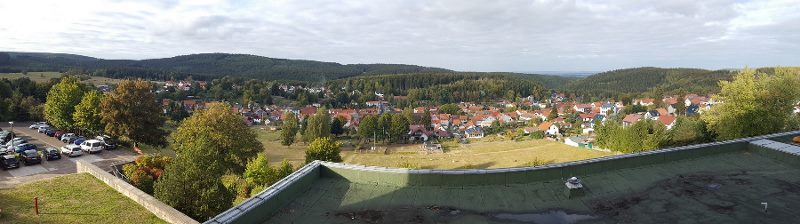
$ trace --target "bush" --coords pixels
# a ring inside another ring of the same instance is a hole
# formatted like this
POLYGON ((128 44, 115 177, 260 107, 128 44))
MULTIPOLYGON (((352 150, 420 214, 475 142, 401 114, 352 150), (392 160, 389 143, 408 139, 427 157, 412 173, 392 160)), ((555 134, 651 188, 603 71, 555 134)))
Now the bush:
POLYGON ((541 166, 555 163, 555 161, 554 160, 550 160, 548 161, 542 160, 538 158, 533 158, 535 159, 524 164, 524 166, 541 166))
POLYGON ((128 180, 132 185, 149 194, 153 194, 153 189, 154 183, 162 177, 164 173, 164 169, 172 160, 172 158, 167 156, 153 155, 143 155, 138 157, 133 163, 123 165, 122 171, 128 179, 128 180))
POLYGON ((308 148, 306 151, 306 163, 309 163, 315 160, 318 160, 334 162, 341 162, 340 149, 341 144, 335 140, 329 137, 322 137, 314 140, 310 143, 308 148))
POLYGON ((543 131, 536 131, 531 133, 530 132, 530 137, 534 139, 543 139, 545 135, 543 131))

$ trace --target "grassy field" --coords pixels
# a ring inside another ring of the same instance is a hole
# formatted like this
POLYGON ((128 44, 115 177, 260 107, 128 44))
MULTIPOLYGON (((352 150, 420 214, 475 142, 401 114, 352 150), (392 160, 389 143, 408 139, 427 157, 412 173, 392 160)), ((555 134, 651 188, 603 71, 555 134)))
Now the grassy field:
MULTIPOLYGON (((17 73, 0 73, 0 78, 15 79, 24 77, 28 77, 30 79, 35 82, 47 82, 53 78, 59 78, 62 74, 58 72, 28 72, 27 74, 17 73)), ((84 83, 89 83, 95 85, 109 85, 116 84, 123 79, 117 79, 102 77, 90 76, 89 79, 81 81, 84 83)))
POLYGON ((9 189, 0 189, 0 223, 131 223, 166 223, 156 217, 144 208, 114 190, 88 174, 73 174, 22 185, 9 189), (39 197, 40 214, 37 218, 34 212, 33 197, 39 197))
MULTIPOLYGON (((305 150, 307 147, 302 142, 294 144, 290 147, 284 146, 280 144, 280 132, 276 131, 262 130, 263 126, 255 126, 251 129, 257 134, 257 138, 264 146, 267 157, 271 163, 276 164, 285 159, 292 163, 296 168, 302 166, 305 162, 305 150)), ((297 136, 297 141, 300 141, 300 135, 297 136)))
MULTIPOLYGON (((448 149, 446 153, 428 154, 420 151, 420 144, 396 145, 378 145, 378 149, 373 152, 359 152, 347 147, 343 148, 342 156, 345 163, 390 167, 399 167, 429 169, 459 169, 482 168, 498 168, 527 166, 572 161, 613 155, 613 153, 576 148, 558 142, 543 140, 510 141, 500 139, 487 138, 479 140, 474 140, 469 144, 460 144, 452 142, 443 143, 448 149), (387 147, 390 154, 383 154, 387 147)), ((293 163, 296 167, 304 163, 304 151, 306 147, 302 142, 290 147, 280 145, 279 131, 271 131, 254 128, 259 140, 264 144, 270 162, 277 162, 286 159, 293 163)))

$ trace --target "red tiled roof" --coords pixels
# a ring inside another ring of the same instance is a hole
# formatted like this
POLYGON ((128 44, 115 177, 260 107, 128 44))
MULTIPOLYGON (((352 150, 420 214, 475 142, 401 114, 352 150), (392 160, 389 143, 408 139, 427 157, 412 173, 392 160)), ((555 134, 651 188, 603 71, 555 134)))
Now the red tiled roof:
POLYGON ((659 116, 658 121, 665 125, 669 125, 673 123, 676 119, 674 116, 659 116))

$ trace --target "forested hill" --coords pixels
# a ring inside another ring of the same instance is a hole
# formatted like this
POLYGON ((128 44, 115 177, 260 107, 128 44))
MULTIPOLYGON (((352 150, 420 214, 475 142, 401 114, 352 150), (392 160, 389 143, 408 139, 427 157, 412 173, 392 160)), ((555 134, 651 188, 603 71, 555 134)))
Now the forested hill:
POLYGON ((277 59, 252 55, 216 53, 184 55, 169 58, 142 60, 107 60, 68 54, 34 53, 0 52, 0 72, 41 71, 64 71, 70 69, 82 69, 100 75, 118 78, 135 77, 163 79, 169 77, 179 77, 191 75, 200 78, 213 78, 225 76, 230 76, 269 80, 288 80, 319 81, 350 77, 359 75, 426 72, 444 72, 450 70, 412 65, 392 64, 351 64, 345 65, 337 63, 306 60, 277 59))
POLYGON ((567 90, 584 96, 611 97, 627 94, 654 93, 653 95, 669 94, 696 93, 701 94, 717 92, 719 90, 718 83, 721 80, 731 80, 734 73, 727 70, 710 70, 687 68, 665 68, 644 67, 640 68, 621 69, 600 73, 572 82, 566 86, 567 90))
POLYGON ((383 93, 390 96, 407 96, 407 100, 412 102, 425 101, 442 103, 495 101, 499 99, 512 99, 533 96, 540 99, 549 94, 548 88, 532 78, 508 73, 478 73, 456 72, 438 72, 434 73, 399 74, 370 76, 361 76, 344 79, 334 80, 327 83, 328 87, 333 90, 356 91, 370 96, 375 92, 383 93))

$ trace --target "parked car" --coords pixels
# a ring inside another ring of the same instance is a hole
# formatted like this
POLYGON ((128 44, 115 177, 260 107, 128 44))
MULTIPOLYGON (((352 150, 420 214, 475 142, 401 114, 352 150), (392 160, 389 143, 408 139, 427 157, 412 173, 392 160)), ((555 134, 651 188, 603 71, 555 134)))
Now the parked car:
POLYGON ((74 144, 79 145, 83 143, 85 140, 86 142, 86 138, 82 136, 78 136, 80 137, 77 137, 70 143, 74 144))
POLYGON ((48 130, 52 128, 50 126, 45 124, 46 125, 41 125, 37 130, 38 133, 44 133, 48 130))
POLYGON ((15 134, 9 131, 0 131, 0 144, 4 144, 11 139, 15 137, 15 134))
POLYGON ((91 153, 100 152, 104 149, 104 144, 100 141, 95 139, 91 139, 85 141, 80 144, 82 150, 91 154, 91 153))
POLYGON ((78 137, 73 133, 64 133, 60 139, 60 140, 65 143, 71 143, 78 137))
POLYGON ((102 136, 97 136, 96 139, 100 141, 104 144, 105 149, 108 150, 116 149, 118 145, 117 140, 107 135, 100 135, 102 136))
POLYGON ((48 147, 43 150, 43 153, 47 161, 54 160, 59 160, 61 157, 59 150, 53 147, 48 147))
POLYGON ((28 127, 31 129, 37 129, 41 126, 43 125, 47 125, 46 122, 37 122, 32 124, 28 127))
POLYGON ((55 138, 60 140, 63 134, 65 134, 65 132, 60 130, 56 130, 53 136, 54 138, 55 136, 55 138))
POLYGON ((50 137, 53 137, 55 135, 56 131, 56 130, 51 128, 47 130, 43 133, 46 135, 50 137))
POLYGON ((17 153, 21 153, 28 150, 36 150, 37 148, 37 146, 33 144, 27 143, 23 143, 23 144, 16 146, 14 150, 17 153))
POLYGON ((12 149, 16 146, 27 143, 27 140, 23 139, 18 137, 11 140, 4 145, 2 146, 8 149, 12 149))
POLYGON ((74 144, 70 144, 61 147, 61 153, 67 155, 68 157, 79 156, 83 153, 80 146, 74 144))
POLYGON ((43 161, 37 150, 33 149, 31 150, 27 150, 21 153, 20 154, 23 162, 26 166, 28 165, 35 164, 39 164, 43 161))
POLYGON ((0 166, 2 166, 3 170, 11 169, 13 168, 17 168, 21 165, 19 165, 19 161, 16 156, 17 155, 2 155, 4 156, 0 156, 0 166))

